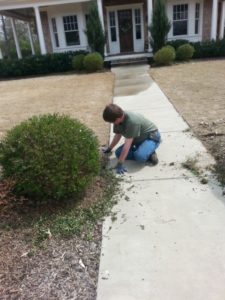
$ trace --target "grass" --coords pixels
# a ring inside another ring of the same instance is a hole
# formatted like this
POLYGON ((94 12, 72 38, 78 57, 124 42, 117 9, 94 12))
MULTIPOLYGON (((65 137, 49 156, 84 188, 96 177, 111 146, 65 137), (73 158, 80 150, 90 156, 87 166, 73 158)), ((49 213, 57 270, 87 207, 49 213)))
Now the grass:
POLYGON ((197 162, 198 162, 197 158, 187 158, 187 160, 186 161, 182 163, 182 167, 190 171, 196 176, 200 176, 201 174, 200 168, 197 166, 197 162))
POLYGON ((184 162, 182 164, 183 167, 188 170, 193 174, 199 178, 201 183, 203 184, 207 184, 208 183, 208 179, 204 176, 203 177, 203 172, 197 164, 198 163, 198 159, 196 157, 194 158, 189 158, 184 162))

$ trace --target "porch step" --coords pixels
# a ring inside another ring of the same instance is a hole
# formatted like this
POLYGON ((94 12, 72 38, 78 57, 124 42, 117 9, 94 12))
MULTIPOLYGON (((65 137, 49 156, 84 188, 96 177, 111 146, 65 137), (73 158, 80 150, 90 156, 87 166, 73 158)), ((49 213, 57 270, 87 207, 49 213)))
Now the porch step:
POLYGON ((148 63, 148 58, 146 57, 135 57, 133 58, 123 58, 115 59, 111 60, 111 65, 112 67, 117 66, 127 65, 136 64, 144 64, 148 63))

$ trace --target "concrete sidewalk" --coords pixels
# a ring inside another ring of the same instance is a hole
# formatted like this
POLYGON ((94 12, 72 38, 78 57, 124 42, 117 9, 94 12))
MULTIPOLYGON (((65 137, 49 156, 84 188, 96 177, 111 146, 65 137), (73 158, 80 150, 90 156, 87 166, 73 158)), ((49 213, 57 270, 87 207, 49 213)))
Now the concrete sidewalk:
MULTIPOLYGON (((193 137, 188 126, 177 112, 157 85, 148 75, 148 66, 123 67, 112 69, 116 77, 114 96, 114 102, 123 108, 142 113, 155 123, 161 131, 163 142, 157 151, 160 162, 157 166, 153 167, 133 162, 126 162, 128 172, 122 185, 124 192, 114 210, 117 214, 117 220, 113 222, 110 217, 106 218, 103 229, 103 237, 99 276, 97 300, 225 300, 225 198, 222 194, 222 190, 213 179, 206 167, 214 162, 199 140, 193 137), (200 183, 200 179, 182 167, 182 163, 191 158, 197 158, 199 165, 205 172, 209 180, 208 184, 204 185, 200 183)), ((112 156, 111 163, 114 164, 116 160, 112 156)))

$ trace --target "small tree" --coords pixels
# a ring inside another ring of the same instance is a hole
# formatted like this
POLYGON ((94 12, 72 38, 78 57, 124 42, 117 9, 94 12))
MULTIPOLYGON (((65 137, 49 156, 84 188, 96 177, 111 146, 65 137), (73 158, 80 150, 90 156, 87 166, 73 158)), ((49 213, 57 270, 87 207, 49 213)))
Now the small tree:
POLYGON ((151 34, 150 43, 152 47, 154 53, 164 46, 165 46, 166 40, 167 35, 171 27, 171 24, 166 14, 165 1, 166 0, 156 0, 152 15, 152 22, 149 27, 149 30, 151 34))
POLYGON ((92 52, 99 52, 103 57, 104 55, 105 36, 104 34, 100 19, 99 17, 98 10, 96 3, 92 3, 90 7, 89 12, 87 23, 87 28, 85 32, 87 36, 88 42, 92 52))

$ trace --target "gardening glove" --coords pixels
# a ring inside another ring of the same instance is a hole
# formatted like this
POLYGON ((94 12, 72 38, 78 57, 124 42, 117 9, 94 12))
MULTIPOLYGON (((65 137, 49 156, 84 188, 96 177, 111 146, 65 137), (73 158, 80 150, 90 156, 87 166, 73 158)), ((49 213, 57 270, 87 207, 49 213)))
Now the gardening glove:
POLYGON ((102 149, 102 153, 106 154, 110 154, 112 152, 110 148, 108 147, 103 147, 102 149))
POLYGON ((116 173, 120 175, 122 175, 126 172, 127 172, 126 168, 124 167, 122 162, 118 162, 115 168, 116 169, 116 173))

